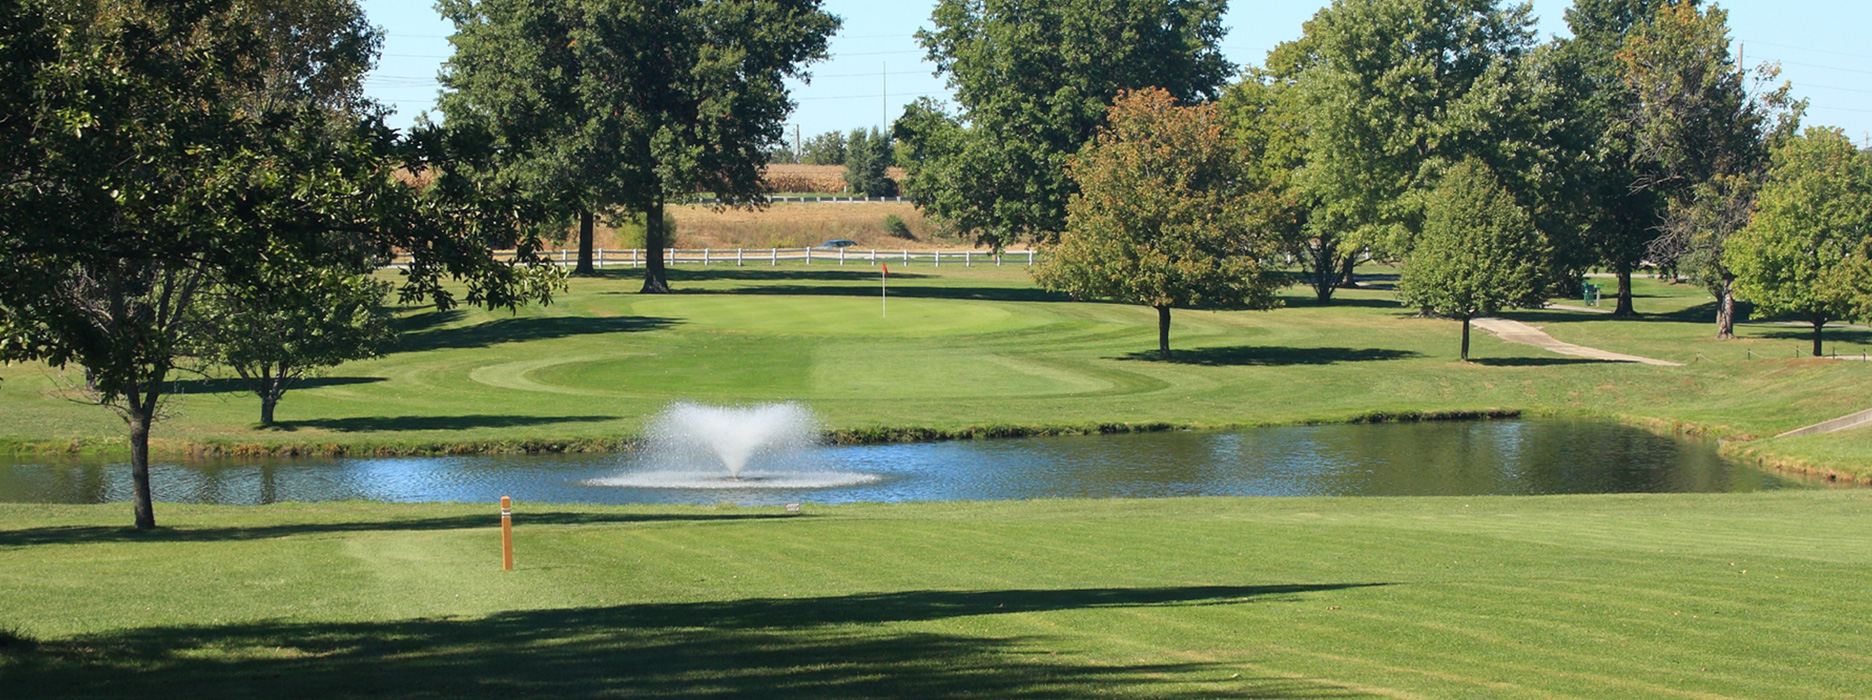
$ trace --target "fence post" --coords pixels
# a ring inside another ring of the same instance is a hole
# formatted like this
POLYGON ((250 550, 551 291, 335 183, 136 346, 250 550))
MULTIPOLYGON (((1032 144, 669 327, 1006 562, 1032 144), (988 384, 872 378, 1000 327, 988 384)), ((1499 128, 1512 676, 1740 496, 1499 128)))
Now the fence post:
POLYGON ((677 263, 676 256, 676 249, 672 248, 667 248, 666 250, 665 259, 668 264, 673 265, 677 263))
POLYGON ((777 248, 770 248, 771 266, 777 266, 777 248))
POLYGON ((908 267, 910 262, 910 253, 906 248, 903 252, 903 262, 905 267, 908 267))
POLYGON ((965 267, 972 267, 972 251, 964 250, 965 258, 965 267))
POLYGON ((810 266, 812 261, 812 247, 807 247, 802 249, 805 255, 806 265, 810 266))
POLYGON ((743 266, 743 250, 740 248, 736 248, 736 266, 743 266))
POLYGON ((1027 266, 1031 267, 1034 262, 1034 250, 1030 248, 1027 252, 1027 266))
POLYGON ((705 247, 703 250, 703 265, 706 266, 710 264, 710 249, 705 247))
POLYGON ((604 268, 605 249, 600 248, 596 250, 595 265, 599 270, 604 268))
POLYGON ((933 251, 933 267, 940 267, 940 250, 936 250, 938 251, 933 251))
POLYGON ((871 249, 869 255, 869 262, 871 266, 876 266, 877 262, 876 257, 876 249, 871 249))
POLYGON ((562 248, 561 251, 560 261, 559 262, 562 267, 568 262, 568 250, 562 248))
POLYGON ((842 267, 845 263, 845 248, 839 248, 838 263, 842 267))
POLYGON ((994 255, 995 266, 1000 267, 1002 263, 1001 258, 1001 254, 997 251, 994 255))

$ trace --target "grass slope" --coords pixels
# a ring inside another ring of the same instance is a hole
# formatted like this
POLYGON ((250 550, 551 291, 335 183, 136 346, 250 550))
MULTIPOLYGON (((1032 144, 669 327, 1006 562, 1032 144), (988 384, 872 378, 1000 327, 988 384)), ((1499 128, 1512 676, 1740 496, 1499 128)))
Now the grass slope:
MULTIPOLYGON (((1478 336, 1473 365, 1455 362, 1457 328, 1450 321, 1416 318, 1383 289, 1344 291, 1333 306, 1315 306, 1300 289, 1291 290, 1286 308, 1270 312, 1177 311, 1172 323, 1173 362, 1153 359, 1155 314, 1144 307, 1075 302, 1035 289, 1019 265, 894 269, 888 315, 881 312, 875 267, 821 265, 679 267, 671 272, 679 295, 637 296, 633 272, 576 280, 554 306, 509 312, 408 310, 402 351, 381 359, 348 364, 285 397, 279 430, 256 430, 257 401, 234 381, 184 380, 170 419, 156 427, 160 450, 408 452, 609 448, 640 432, 647 418, 676 399, 731 402, 800 400, 822 414, 829 428, 868 435, 987 434, 1125 423, 1218 426, 1349 420, 1365 415, 1498 409, 1617 417, 1665 427, 1690 426, 1726 438, 1761 437, 1864 409, 1872 390, 1872 364, 1792 358, 1806 342, 1799 328, 1747 324, 1742 341, 1714 342, 1707 298, 1694 287, 1639 280, 1639 321, 1557 309, 1513 314, 1568 342, 1692 363, 1680 368, 1592 362, 1478 336)), ((61 378, 45 367, 0 367, 0 450, 120 449, 123 427, 108 411, 64 401, 61 378)), ((1857 477, 1872 477, 1872 443, 1806 440, 1753 442, 1752 457, 1857 477)), ((1855 355, 1872 343, 1866 331, 1832 331, 1833 348, 1855 355)))
POLYGON ((123 529, 120 506, 0 506, 0 626, 35 640, 0 645, 0 683, 11 697, 472 697, 1517 698, 1864 698, 1872 615, 1872 531, 1866 527, 1872 493, 1854 490, 1734 495, 1351 499, 1193 499, 814 506, 795 518, 771 509, 518 506, 518 572, 499 572, 496 522, 488 506, 335 504, 234 507, 164 506, 165 529, 143 536, 123 529))

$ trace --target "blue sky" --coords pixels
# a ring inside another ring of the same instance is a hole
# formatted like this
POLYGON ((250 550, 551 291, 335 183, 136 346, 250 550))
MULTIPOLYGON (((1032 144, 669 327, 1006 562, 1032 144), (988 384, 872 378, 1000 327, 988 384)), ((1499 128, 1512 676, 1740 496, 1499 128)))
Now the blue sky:
MULTIPOLYGON (((1733 0, 1719 5, 1729 10, 1731 33, 1749 66, 1765 60, 1779 61, 1796 94, 1811 101, 1806 124, 1837 126, 1862 143, 1872 131, 1872 2, 1861 0, 1733 0)), ((827 9, 844 19, 844 26, 831 42, 832 59, 812 66, 813 82, 795 86, 796 110, 790 122, 807 135, 833 130, 878 126, 900 113, 903 105, 923 96, 947 97, 942 80, 935 77, 911 35, 926 24, 934 2, 891 2, 828 0, 827 9)), ((450 51, 446 38, 453 28, 425 0, 362 0, 369 19, 387 32, 381 63, 366 82, 367 93, 398 109, 390 124, 404 128, 434 103, 437 70, 450 51)), ((1302 23, 1327 3, 1236 0, 1224 22, 1231 30, 1222 43, 1227 56, 1237 64, 1259 64, 1270 47, 1300 35, 1302 23)), ((1563 14, 1570 0, 1533 0, 1541 35, 1565 34, 1563 14)))

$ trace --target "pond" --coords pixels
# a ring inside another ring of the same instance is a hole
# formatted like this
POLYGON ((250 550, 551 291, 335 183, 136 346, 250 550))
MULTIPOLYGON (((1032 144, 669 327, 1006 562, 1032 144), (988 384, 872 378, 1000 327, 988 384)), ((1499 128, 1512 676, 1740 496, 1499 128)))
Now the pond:
MULTIPOLYGON (((1612 423, 1559 420, 1518 420, 1258 428, 1231 432, 1185 432, 814 448, 806 457, 816 470, 865 475, 856 482, 828 488, 754 488, 726 482, 709 489, 602 485, 641 470, 638 454, 506 455, 451 457, 161 461, 152 467, 153 491, 160 502, 259 504, 287 501, 490 502, 502 495, 533 503, 770 505, 796 501, 816 503, 1202 496, 1418 496, 1732 492, 1798 487, 1802 483, 1727 461, 1707 442, 1675 439, 1612 423)), ((0 462, 0 502, 89 503, 127 501, 131 493, 127 463, 119 461, 21 457, 0 462)))

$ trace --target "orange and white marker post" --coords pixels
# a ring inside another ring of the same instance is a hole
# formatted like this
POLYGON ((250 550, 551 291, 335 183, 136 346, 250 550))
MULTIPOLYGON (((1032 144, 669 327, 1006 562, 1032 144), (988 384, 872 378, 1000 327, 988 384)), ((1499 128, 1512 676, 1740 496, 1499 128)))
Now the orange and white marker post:
POLYGON ((500 501, 501 509, 501 519, 503 562, 503 571, 514 571, 514 562, 512 538, 511 499, 507 496, 503 496, 500 501))

